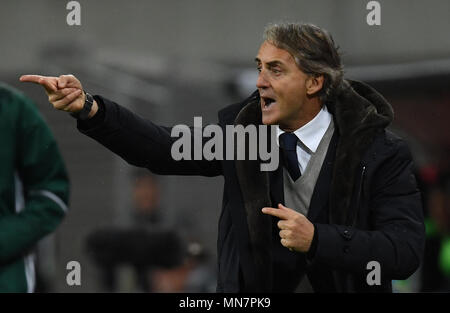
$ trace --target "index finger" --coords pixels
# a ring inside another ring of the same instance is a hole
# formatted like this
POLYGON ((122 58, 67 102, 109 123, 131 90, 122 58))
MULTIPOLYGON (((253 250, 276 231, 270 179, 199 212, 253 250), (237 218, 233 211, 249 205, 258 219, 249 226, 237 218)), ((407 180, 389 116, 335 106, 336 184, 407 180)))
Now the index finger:
POLYGON ((38 75, 23 75, 19 78, 21 82, 30 82, 39 84, 43 86, 48 91, 55 91, 57 90, 56 81, 56 77, 49 77, 38 75))
POLYGON ((263 213, 266 214, 274 216, 284 220, 289 218, 289 212, 283 211, 285 210, 275 209, 277 208, 264 207, 262 210, 263 213))

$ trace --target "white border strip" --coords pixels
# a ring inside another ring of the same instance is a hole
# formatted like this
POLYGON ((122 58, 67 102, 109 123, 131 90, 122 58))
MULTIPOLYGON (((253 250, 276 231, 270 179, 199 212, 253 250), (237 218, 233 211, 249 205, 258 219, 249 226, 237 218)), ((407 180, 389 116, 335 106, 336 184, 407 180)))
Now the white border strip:
POLYGON ((19 176, 18 173, 15 173, 14 176, 14 184, 15 190, 14 188, 15 194, 15 212, 17 213, 21 212, 24 208, 25 204, 23 193, 23 186, 19 176))
MULTIPOLYGON (((27 284, 27 293, 34 293, 36 279, 35 278, 35 272, 34 255, 30 254, 25 256, 23 260, 24 264, 25 276, 27 284)), ((23 185, 17 172, 14 174, 15 196, 15 212, 19 213, 24 210, 25 205, 25 201, 23 191, 23 185)))
POLYGON ((24 258, 25 270, 25 274, 27 282, 27 292, 29 293, 33 293, 35 289, 35 282, 36 284, 35 275, 35 274, 34 254, 29 254, 24 258))
POLYGON ((65 213, 68 211, 68 207, 67 206, 58 196, 51 192, 46 190, 36 190, 34 191, 30 191, 30 195, 41 195, 46 197, 52 200, 62 208, 62 209, 65 213))

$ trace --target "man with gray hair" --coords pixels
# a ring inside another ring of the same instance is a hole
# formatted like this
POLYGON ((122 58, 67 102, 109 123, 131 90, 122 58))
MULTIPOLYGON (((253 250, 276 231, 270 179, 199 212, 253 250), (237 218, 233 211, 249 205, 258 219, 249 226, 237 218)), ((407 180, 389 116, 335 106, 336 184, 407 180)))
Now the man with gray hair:
POLYGON ((277 125, 277 141, 280 147, 281 165, 273 172, 260 171, 260 161, 248 160, 227 161, 196 159, 174 161, 171 157, 171 128, 161 127, 139 117, 115 103, 101 96, 92 97, 84 92, 81 83, 72 75, 49 77, 25 75, 20 80, 38 83, 44 86, 51 102, 56 109, 71 112, 76 118, 79 131, 96 140, 131 164, 146 168, 158 174, 224 176, 225 184, 222 210, 219 222, 218 255, 218 292, 306 292, 355 292, 392 291, 391 280, 407 278, 419 267, 424 249, 424 228, 420 195, 412 171, 412 159, 408 148, 402 140, 386 129, 393 119, 393 108, 378 92, 362 82, 344 80, 340 57, 332 38, 325 30, 310 24, 284 23, 267 26, 264 40, 255 59, 259 73, 256 91, 244 101, 227 107, 219 112, 219 126, 225 129, 226 125, 277 125), (378 265, 378 273, 368 272, 373 263, 378 265))

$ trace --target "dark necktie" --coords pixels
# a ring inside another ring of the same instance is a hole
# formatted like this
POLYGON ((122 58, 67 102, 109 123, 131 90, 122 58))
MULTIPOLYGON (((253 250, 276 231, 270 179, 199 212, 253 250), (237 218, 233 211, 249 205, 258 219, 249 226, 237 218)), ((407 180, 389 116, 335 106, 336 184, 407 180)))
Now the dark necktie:
POLYGON ((279 140, 285 166, 294 182, 301 176, 301 174, 298 162, 296 149, 297 145, 297 141, 298 139, 296 135, 292 133, 284 133, 280 135, 279 140))

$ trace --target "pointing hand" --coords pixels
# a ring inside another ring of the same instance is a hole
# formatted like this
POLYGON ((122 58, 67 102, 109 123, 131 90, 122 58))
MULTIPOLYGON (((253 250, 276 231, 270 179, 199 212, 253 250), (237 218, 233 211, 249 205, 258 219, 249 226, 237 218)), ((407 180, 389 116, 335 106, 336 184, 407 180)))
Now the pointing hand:
MULTIPOLYGON (((38 84, 44 87, 48 97, 48 99, 55 109, 73 113, 80 111, 83 107, 85 102, 85 97, 86 97, 80 82, 74 75, 62 75, 58 77, 53 77, 37 75, 24 75, 20 77, 20 82, 30 82, 38 84)), ((95 114, 97 107, 95 103, 95 111, 94 106, 89 117, 95 114)))

